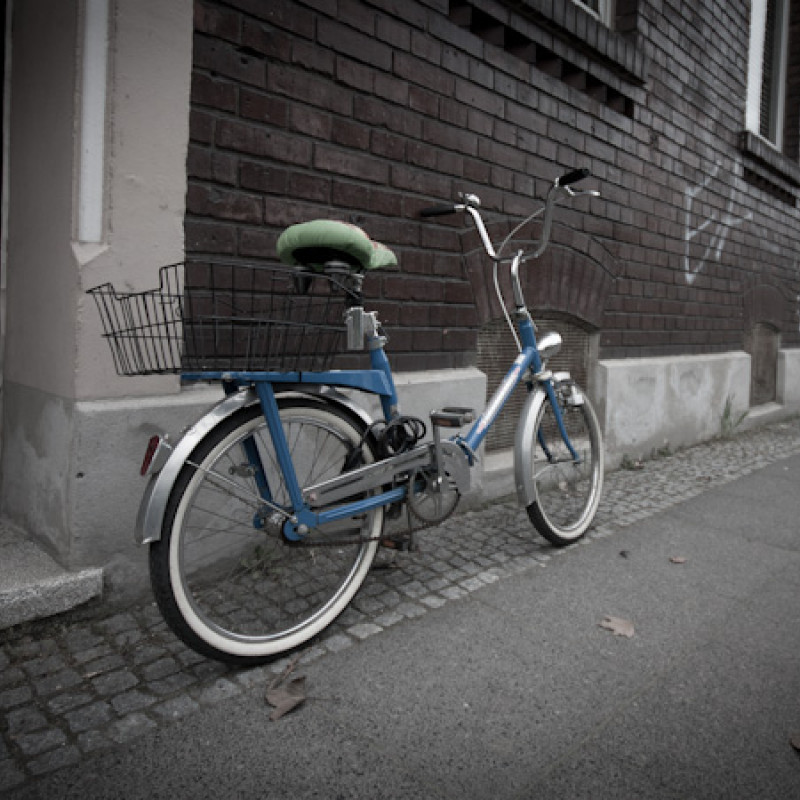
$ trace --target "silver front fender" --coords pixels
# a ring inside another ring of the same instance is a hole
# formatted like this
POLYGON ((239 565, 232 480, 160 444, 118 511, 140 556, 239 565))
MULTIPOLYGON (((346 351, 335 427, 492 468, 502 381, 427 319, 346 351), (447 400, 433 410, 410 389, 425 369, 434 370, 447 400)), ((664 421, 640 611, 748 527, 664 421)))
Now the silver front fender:
POLYGON ((536 421, 541 408, 546 399, 545 390, 538 384, 527 398, 521 413, 516 430, 514 452, 515 478, 516 489, 519 502, 526 508, 536 499, 536 492, 533 477, 533 471, 536 446, 535 433, 536 421))
MULTIPOLYGON (((160 539, 166 506, 175 483, 186 461, 203 438, 214 428, 239 410, 259 402, 253 389, 246 389, 224 398, 186 431, 171 453, 162 469, 151 477, 145 489, 135 524, 135 539, 138 544, 147 544, 160 539)), ((277 397, 304 396, 332 403, 358 418, 367 426, 373 421, 366 412, 340 393, 328 387, 308 391, 289 388, 275 393, 277 397)))

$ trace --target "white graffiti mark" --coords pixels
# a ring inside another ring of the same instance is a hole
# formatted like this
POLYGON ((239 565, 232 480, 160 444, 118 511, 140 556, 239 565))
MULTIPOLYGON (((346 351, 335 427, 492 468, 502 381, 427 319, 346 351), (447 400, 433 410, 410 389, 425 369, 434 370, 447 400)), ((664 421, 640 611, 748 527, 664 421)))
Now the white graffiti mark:
POLYGON ((727 206, 726 212, 720 217, 718 211, 714 210, 709 217, 705 218, 697 225, 693 227, 692 220, 695 201, 709 186, 719 172, 720 167, 718 163, 707 177, 699 185, 685 188, 685 247, 683 260, 687 283, 691 286, 710 259, 719 261, 728 237, 732 228, 752 219, 752 213, 748 212, 743 216, 736 216, 732 214, 734 206, 733 188, 727 206), (705 248, 700 256, 693 261, 691 251, 693 241, 704 233, 705 248))

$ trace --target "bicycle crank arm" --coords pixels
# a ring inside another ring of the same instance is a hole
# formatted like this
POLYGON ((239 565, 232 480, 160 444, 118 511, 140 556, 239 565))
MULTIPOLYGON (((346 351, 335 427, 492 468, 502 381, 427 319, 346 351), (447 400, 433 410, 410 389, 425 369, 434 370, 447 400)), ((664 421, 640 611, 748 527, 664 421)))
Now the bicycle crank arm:
MULTIPOLYGON (((435 465, 434 444, 428 443, 409 451, 372 464, 355 469, 335 478, 306 488, 303 493, 304 499, 311 508, 317 508, 352 498, 356 496, 391 484, 399 477, 413 471, 430 468, 435 465)), ((441 454, 445 471, 451 476, 461 494, 465 494, 470 488, 470 469, 467 455, 455 442, 447 441, 440 444, 441 454)))

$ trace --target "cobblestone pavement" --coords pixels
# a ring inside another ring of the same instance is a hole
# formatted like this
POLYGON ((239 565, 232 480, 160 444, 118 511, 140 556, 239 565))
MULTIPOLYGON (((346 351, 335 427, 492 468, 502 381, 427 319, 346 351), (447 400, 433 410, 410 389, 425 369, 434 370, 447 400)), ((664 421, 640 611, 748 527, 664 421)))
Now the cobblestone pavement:
MULTIPOLYGON (((152 602, 120 611, 98 607, 4 632, 0 648, 0 792, 79 760, 88 753, 122 744, 141 733, 267 683, 273 674, 286 668, 286 659, 250 670, 236 670, 202 658, 186 648, 167 630, 152 602)), ((535 534, 524 511, 513 502, 500 502, 480 510, 463 513, 419 535, 419 552, 396 554, 388 568, 374 569, 349 609, 307 649, 302 659, 309 661, 353 645, 407 618, 414 618, 507 576, 545 566, 550 559, 570 551, 554 549, 535 534)), ((635 468, 608 473, 603 497, 594 527, 580 547, 682 501, 800 451, 800 420, 794 419, 648 460, 635 468)))

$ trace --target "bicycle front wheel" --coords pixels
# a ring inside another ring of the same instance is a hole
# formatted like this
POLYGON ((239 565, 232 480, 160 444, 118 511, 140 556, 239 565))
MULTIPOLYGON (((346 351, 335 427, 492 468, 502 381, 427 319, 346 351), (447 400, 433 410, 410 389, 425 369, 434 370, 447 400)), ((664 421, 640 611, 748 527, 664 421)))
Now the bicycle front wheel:
POLYGON ((595 515, 602 491, 603 477, 602 438, 595 413, 588 398, 577 386, 567 384, 555 387, 555 395, 570 442, 578 456, 577 462, 561 435, 551 401, 546 398, 538 414, 535 430, 533 469, 534 501, 527 507, 528 515, 539 533, 557 547, 568 545, 580 539, 587 531, 595 515))
MULTIPOLYGON (((184 642, 200 653, 229 663, 254 664, 296 648, 324 629, 345 609, 365 578, 375 554, 383 523, 383 508, 311 531, 300 543, 287 541, 281 531, 284 519, 262 503, 254 461, 263 465, 273 503, 289 509, 288 494, 259 404, 241 410, 210 432, 188 459, 168 500, 161 540, 150 545, 151 580, 158 605, 167 623, 184 642)), ((308 398, 278 399, 280 416, 300 486, 308 486, 375 459, 362 423, 331 405, 308 398)))

